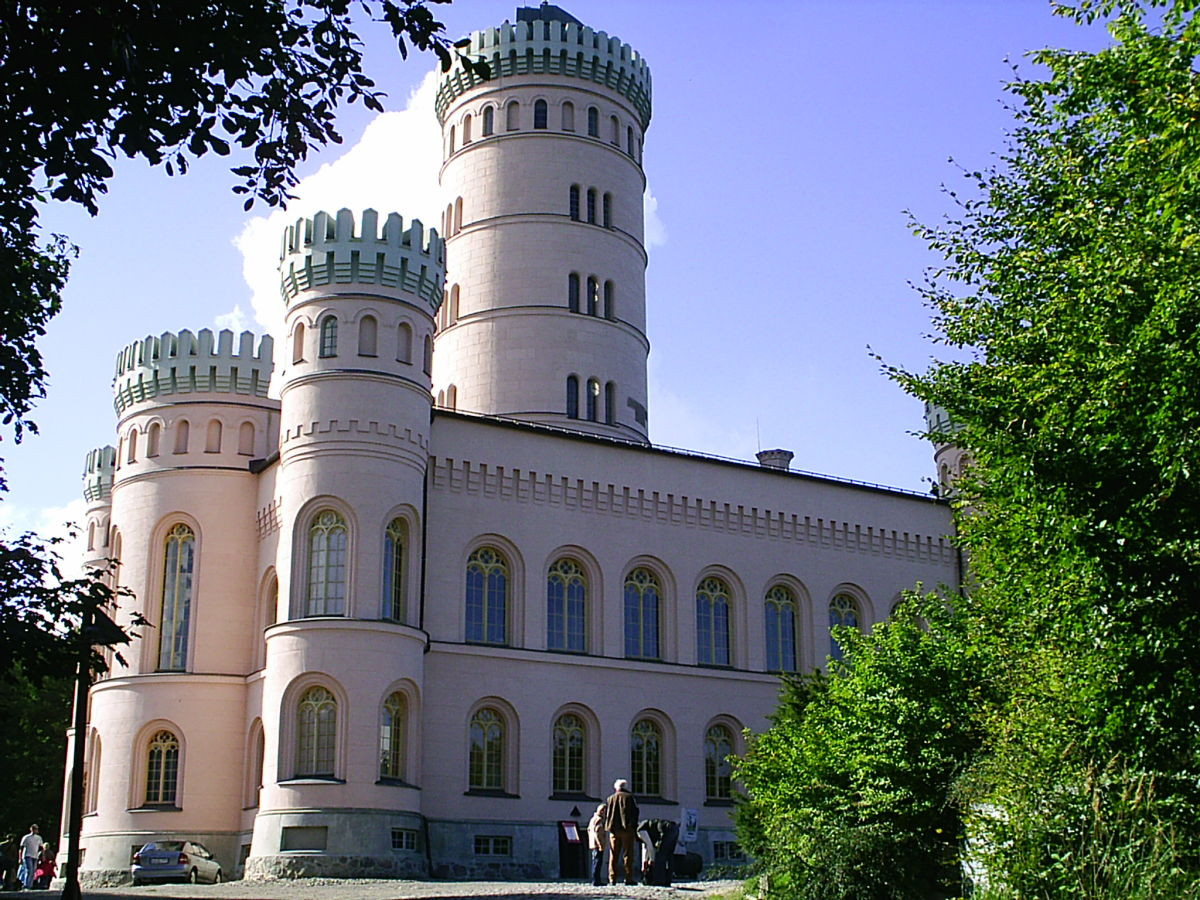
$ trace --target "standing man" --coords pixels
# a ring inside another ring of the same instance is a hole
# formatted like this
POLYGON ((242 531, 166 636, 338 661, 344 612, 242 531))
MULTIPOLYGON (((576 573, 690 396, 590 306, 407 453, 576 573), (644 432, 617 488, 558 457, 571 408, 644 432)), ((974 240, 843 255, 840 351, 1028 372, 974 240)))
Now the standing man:
POLYGON ((20 873, 20 880, 25 889, 32 889, 34 883, 37 864, 44 843, 38 832, 38 825, 34 824, 30 826, 30 831, 21 839, 20 848, 22 859, 22 865, 20 873))
POLYGON ((612 886, 618 883, 619 859, 624 855, 625 883, 629 886, 637 883, 634 874, 634 849, 639 816, 639 809, 625 779, 619 779, 614 782, 614 793, 607 798, 605 805, 604 823, 609 835, 610 849, 609 872, 609 882, 612 886))
POLYGON ((588 824, 589 847, 591 852, 591 869, 592 883, 595 887, 604 885, 603 864, 605 850, 608 844, 608 836, 605 827, 605 819, 606 803, 601 803, 597 807, 588 824))

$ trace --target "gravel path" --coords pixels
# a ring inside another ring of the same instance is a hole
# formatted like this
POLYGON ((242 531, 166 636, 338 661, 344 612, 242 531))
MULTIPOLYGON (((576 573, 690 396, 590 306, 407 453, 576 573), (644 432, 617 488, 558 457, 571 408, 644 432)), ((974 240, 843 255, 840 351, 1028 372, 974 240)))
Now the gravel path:
MULTIPOLYGON (((305 879, 294 881, 250 882, 235 881, 217 885, 158 885, 84 890, 84 898, 99 900, 197 900, 202 897, 211 900, 455 900, 459 898, 479 898, 500 897, 516 900, 566 900, 570 898, 591 898, 597 900, 715 900, 733 893, 741 884, 736 881, 711 881, 683 882, 671 887, 633 886, 601 887, 569 882, 460 882, 436 881, 305 879)), ((58 891, 27 893, 28 899, 57 897, 58 891)))

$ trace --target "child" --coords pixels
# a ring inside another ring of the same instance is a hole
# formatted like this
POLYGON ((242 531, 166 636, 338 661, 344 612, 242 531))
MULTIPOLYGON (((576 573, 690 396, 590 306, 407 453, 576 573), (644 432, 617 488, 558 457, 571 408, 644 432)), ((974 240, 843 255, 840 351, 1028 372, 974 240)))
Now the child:
POLYGON ((48 889, 56 873, 56 863, 53 848, 48 845, 44 847, 36 869, 34 885, 35 889, 48 889))

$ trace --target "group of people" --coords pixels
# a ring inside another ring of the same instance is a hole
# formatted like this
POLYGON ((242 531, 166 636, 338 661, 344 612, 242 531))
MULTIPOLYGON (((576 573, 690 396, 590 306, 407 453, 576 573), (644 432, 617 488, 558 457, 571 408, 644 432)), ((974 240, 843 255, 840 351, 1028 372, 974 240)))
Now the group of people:
POLYGON ((9 835, 0 846, 0 862, 3 866, 2 879, 2 889, 6 891, 25 889, 47 889, 56 874, 55 850, 40 837, 38 825, 30 825, 30 831, 18 841, 15 835, 9 835))
POLYGON ((639 839, 643 846, 642 881, 649 885, 670 886, 672 881, 672 863, 679 832, 678 823, 662 819, 639 820, 640 810, 626 780, 620 778, 613 784, 614 792, 595 811, 588 824, 589 846, 591 853, 591 875, 593 885, 618 884, 623 874, 624 883, 631 885, 638 883, 635 877, 635 848, 639 839), (609 853, 607 881, 604 880, 604 858, 606 849, 609 853))

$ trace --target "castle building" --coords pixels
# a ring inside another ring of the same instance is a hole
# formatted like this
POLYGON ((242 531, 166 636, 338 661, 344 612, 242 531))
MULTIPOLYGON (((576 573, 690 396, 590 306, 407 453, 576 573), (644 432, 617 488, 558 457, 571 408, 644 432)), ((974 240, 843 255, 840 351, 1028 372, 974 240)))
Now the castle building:
POLYGON ((82 878, 93 883, 127 878, 131 852, 151 837, 198 839, 214 851, 228 876, 332 875, 574 877, 583 853, 562 822, 583 824, 616 777, 629 778, 647 818, 698 811, 698 834, 689 846, 710 861, 737 858, 728 754, 743 750, 743 728, 762 730, 778 699, 780 673, 816 668, 839 651, 830 624, 866 627, 886 617, 905 588, 958 583, 948 506, 926 495, 788 471, 791 453, 767 450, 754 465, 659 449, 649 443, 642 149, 651 114, 651 72, 632 47, 546 5, 471 36, 468 52, 491 65, 487 81, 456 66, 443 76, 435 103, 444 138, 445 217, 437 229, 373 211, 320 213, 286 229, 279 258, 286 336, 181 331, 137 340, 118 353, 114 383, 118 443, 89 453, 85 474, 89 563, 118 558, 123 622, 136 610, 152 624, 91 695, 86 745, 82 878))

